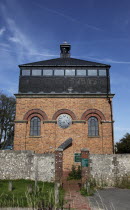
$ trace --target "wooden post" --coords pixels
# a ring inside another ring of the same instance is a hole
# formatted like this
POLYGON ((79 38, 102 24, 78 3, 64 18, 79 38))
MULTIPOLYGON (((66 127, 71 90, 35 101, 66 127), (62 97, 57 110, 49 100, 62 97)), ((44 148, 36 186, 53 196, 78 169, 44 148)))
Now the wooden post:
POLYGON ((8 188, 9 191, 12 191, 13 190, 13 186, 12 181, 9 181, 8 188))
POLYGON ((60 183, 59 182, 55 182, 55 210, 57 209, 57 205, 59 204, 59 191, 60 183))

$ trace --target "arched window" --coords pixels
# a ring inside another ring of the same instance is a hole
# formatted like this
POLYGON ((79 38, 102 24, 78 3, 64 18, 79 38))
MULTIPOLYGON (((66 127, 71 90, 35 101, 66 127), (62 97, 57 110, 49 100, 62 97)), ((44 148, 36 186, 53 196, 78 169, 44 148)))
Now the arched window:
POLYGON ((93 136, 91 137, 95 136, 98 136, 99 134, 98 123, 98 119, 95 117, 90 117, 88 120, 88 136, 93 136))
POLYGON ((41 120, 37 117, 33 117, 30 122, 30 136, 39 136, 40 134, 40 128, 41 120))

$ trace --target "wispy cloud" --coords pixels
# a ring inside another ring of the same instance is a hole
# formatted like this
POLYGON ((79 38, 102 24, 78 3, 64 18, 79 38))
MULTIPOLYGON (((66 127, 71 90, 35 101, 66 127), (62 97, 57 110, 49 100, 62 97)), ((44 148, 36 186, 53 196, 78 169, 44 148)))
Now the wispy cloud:
POLYGON ((0 36, 2 36, 6 30, 5 27, 2 27, 0 30, 0 36))
POLYGON ((130 126, 129 128, 127 127, 120 127, 116 126, 113 128, 117 131, 121 131, 128 132, 129 131, 130 133, 130 126))
POLYGON ((78 20, 77 19, 65 14, 62 12, 57 11, 53 9, 48 8, 44 6, 42 5, 44 4, 35 3, 37 2, 32 2, 32 3, 42 9, 44 9, 52 13, 67 19, 72 22, 75 22, 79 24, 84 26, 85 27, 90 29, 99 31, 103 31, 104 30, 99 27, 92 25, 93 24, 84 23, 78 20))
POLYGON ((11 46, 9 44, 5 43, 0 43, 0 46, 5 48, 9 48, 11 46))
POLYGON ((119 61, 111 59, 108 58, 107 60, 107 58, 103 60, 106 62, 120 64, 130 64, 130 62, 128 61, 119 61))
POLYGON ((91 56, 87 56, 88 58, 93 59, 100 62, 112 63, 119 64, 130 64, 130 61, 120 61, 108 58, 106 58, 102 59, 91 56))
POLYGON ((16 37, 9 37, 8 40, 16 43, 20 43, 20 38, 16 37))
MULTIPOLYGON (((55 54, 50 53, 48 49, 44 49, 44 52, 42 52, 36 47, 34 43, 32 43, 31 39, 20 30, 16 24, 15 21, 9 18, 6 19, 10 32, 10 36, 8 36, 8 41, 15 46, 15 50, 8 50, 9 52, 15 53, 19 56, 21 60, 24 60, 26 56, 26 61, 28 57, 28 60, 33 58, 33 56, 38 56, 34 58, 36 59, 34 60, 38 59, 44 59, 44 57, 49 57, 58 56, 55 54)), ((0 49, 3 50, 8 51, 6 50, 8 49, 0 49)))
MULTIPOLYGON (((4 42, 0 43, 0 51, 2 51, 6 52, 10 55, 14 56, 15 53, 16 57, 15 59, 17 63, 26 62, 34 60, 34 56, 35 58, 35 60, 43 60, 51 57, 55 57, 58 56, 54 53, 51 53, 50 50, 43 47, 41 48, 41 44, 39 47, 37 40, 32 39, 32 37, 28 34, 24 32, 23 28, 21 29, 14 19, 10 18, 10 13, 7 9, 4 4, 0 4, 0 9, 4 20, 6 24, 7 33, 5 38, 4 42)), ((5 27, 4 27, 0 29, 1 34, 4 33, 5 29, 5 27)))

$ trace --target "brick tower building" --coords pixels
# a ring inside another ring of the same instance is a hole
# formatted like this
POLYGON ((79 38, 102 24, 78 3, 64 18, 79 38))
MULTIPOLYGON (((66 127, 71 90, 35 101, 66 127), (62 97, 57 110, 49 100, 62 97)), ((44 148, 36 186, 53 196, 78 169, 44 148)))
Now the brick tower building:
POLYGON ((112 99, 114 95, 110 93, 110 80, 109 73, 110 65, 93 62, 72 58, 70 56, 70 50, 71 46, 66 42, 60 45, 60 58, 53 59, 19 65, 20 69, 19 86, 19 91, 16 95, 16 112, 15 127, 14 150, 32 150, 38 153, 53 152, 58 148, 63 148, 63 166, 64 170, 69 170, 74 162, 79 162, 78 158, 81 148, 88 148, 91 154, 112 154, 114 145, 113 140, 113 128, 112 105, 112 99))

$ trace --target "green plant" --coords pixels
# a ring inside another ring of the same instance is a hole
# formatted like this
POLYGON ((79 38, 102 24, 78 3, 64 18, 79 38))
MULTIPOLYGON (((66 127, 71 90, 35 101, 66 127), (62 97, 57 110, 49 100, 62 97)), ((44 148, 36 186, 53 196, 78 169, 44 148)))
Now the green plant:
POLYGON ((81 195, 88 196, 94 195, 95 191, 98 189, 102 189, 107 186, 106 183, 105 183, 103 178, 101 176, 101 179, 97 181, 95 178, 92 177, 88 179, 85 185, 81 190, 80 193, 81 191, 81 195))
POLYGON ((121 154, 126 153, 130 153, 130 133, 126 133, 123 137, 123 138, 119 140, 120 141, 116 143, 115 148, 116 153, 121 154))
POLYGON ((81 188, 80 193, 81 191, 81 195, 86 196, 90 196, 94 195, 96 188, 96 184, 95 179, 91 179, 87 180, 87 181, 83 188, 81 188))
POLYGON ((67 180, 76 179, 76 180, 81 179, 81 168, 79 165, 77 169, 75 165, 72 165, 72 169, 68 175, 68 176, 67 180))
POLYGON ((130 177, 128 176, 124 176, 121 178, 116 178, 115 187, 121 188, 130 189, 130 177))
MULTIPOLYGON (((9 191, 8 188, 9 181, 11 181, 11 180, 0 180, 0 208, 5 207, 31 207, 32 209, 36 208, 37 209, 43 209, 47 208, 51 209, 53 208, 55 204, 54 189, 54 183, 50 183, 46 182, 44 183, 40 181, 37 182, 37 186, 35 189, 35 182, 30 180, 12 180, 12 183, 13 186, 12 191, 9 191)), ((59 191, 59 202, 58 207, 60 207, 63 205, 64 197, 64 192, 62 188, 60 188, 59 191)))

